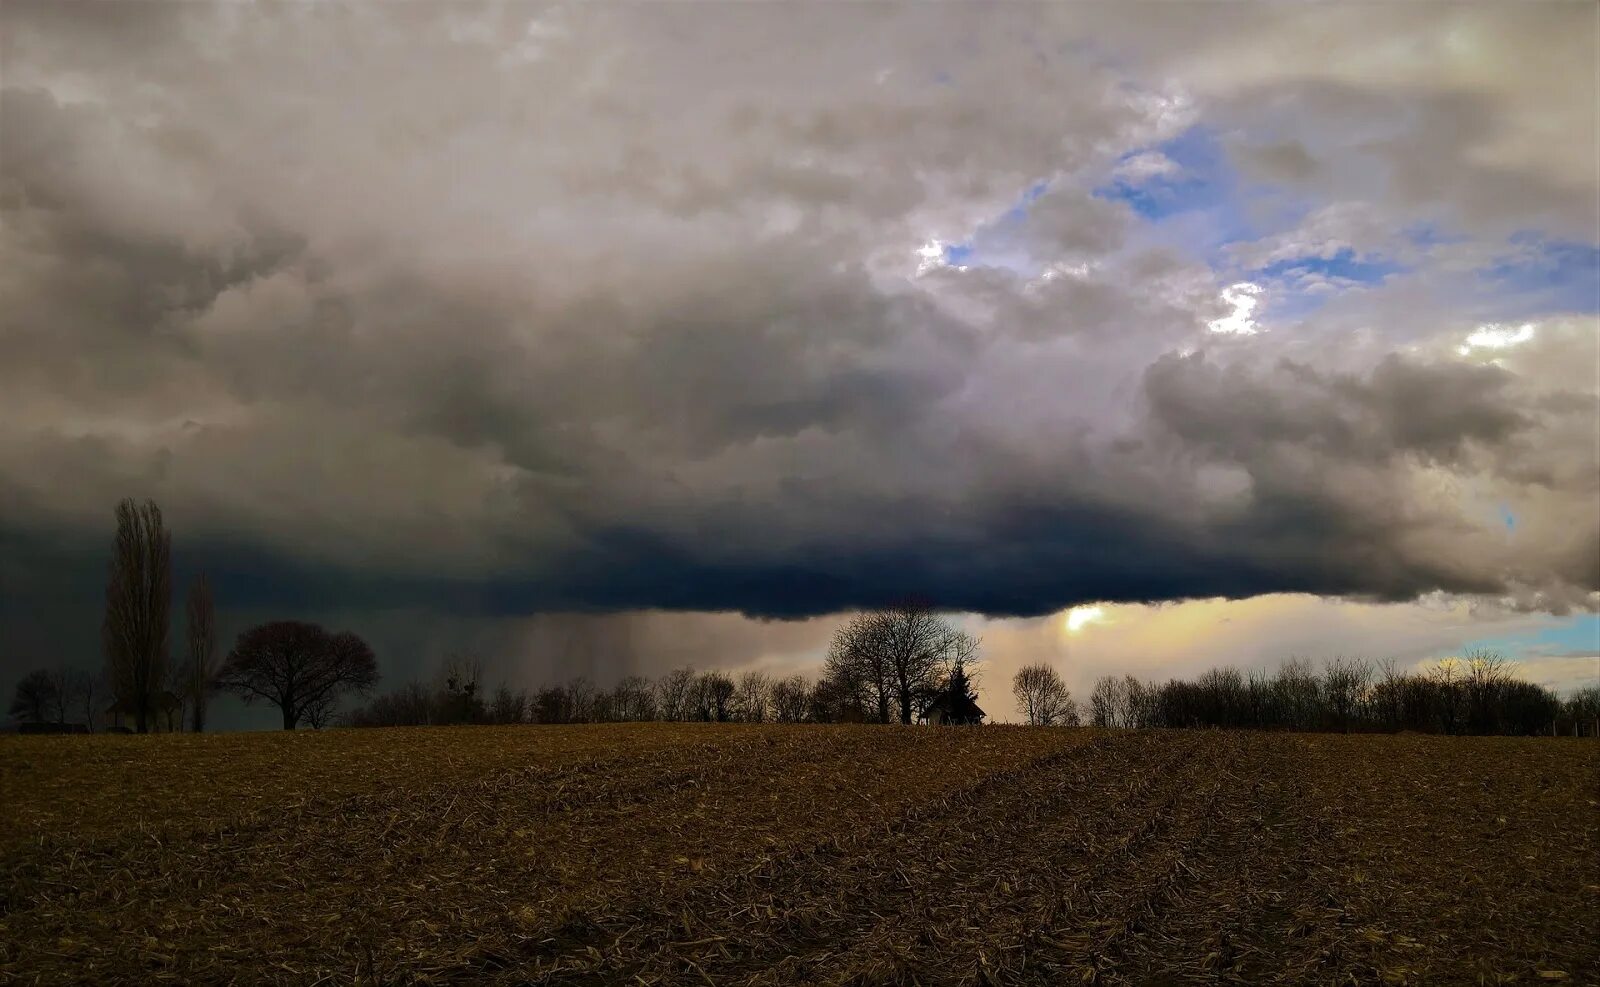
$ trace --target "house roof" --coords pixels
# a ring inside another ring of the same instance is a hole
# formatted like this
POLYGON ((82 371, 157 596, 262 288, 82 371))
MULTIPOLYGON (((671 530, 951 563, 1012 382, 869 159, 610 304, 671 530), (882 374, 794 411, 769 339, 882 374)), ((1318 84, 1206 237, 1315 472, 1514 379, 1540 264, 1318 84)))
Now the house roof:
MULTIPOLYGON (((952 697, 947 693, 942 693, 924 709, 924 716, 937 711, 950 711, 953 707, 952 697)), ((986 717, 986 713, 973 701, 968 701, 965 705, 969 714, 975 714, 981 717, 986 717)))

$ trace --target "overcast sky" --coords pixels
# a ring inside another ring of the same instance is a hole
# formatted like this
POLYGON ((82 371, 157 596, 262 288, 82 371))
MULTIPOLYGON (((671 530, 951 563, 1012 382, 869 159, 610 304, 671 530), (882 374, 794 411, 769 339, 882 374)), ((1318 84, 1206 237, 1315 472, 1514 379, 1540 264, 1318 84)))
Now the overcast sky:
POLYGON ((6 0, 0 29, 0 689, 39 664, 97 664, 101 589, 117 499, 153 496, 168 514, 179 578, 212 573, 228 638, 253 620, 300 616, 367 635, 391 683, 429 674, 446 651, 472 648, 512 681, 696 666, 810 668, 842 611, 917 593, 957 612, 987 640, 986 706, 1006 714, 1008 675, 1024 659, 1052 660, 1080 690, 1105 670, 1162 677, 1216 664, 1353 654, 1418 661, 1487 642, 1526 662, 1531 676, 1564 688, 1600 677, 1600 495, 1596 8, 1591 4, 1201 5, 31 4, 6 0))

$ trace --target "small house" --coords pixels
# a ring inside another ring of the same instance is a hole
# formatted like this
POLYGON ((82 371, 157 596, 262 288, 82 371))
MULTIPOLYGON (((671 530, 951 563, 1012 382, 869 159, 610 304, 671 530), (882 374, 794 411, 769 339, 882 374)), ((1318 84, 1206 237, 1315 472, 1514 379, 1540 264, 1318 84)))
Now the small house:
POLYGON ((947 691, 941 694, 923 710, 922 717, 928 724, 936 726, 953 725, 979 725, 986 714, 969 695, 957 695, 947 691))

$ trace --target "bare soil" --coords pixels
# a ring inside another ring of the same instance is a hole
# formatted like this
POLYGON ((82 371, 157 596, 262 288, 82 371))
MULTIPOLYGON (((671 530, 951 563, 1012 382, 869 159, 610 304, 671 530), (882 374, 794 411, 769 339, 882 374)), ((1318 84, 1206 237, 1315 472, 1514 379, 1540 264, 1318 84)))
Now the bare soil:
POLYGON ((723 984, 1216 983, 1600 983, 1600 745, 1590 740, 1005 729, 644 725, 374 730, 296 736, 0 737, 0 982, 723 984))

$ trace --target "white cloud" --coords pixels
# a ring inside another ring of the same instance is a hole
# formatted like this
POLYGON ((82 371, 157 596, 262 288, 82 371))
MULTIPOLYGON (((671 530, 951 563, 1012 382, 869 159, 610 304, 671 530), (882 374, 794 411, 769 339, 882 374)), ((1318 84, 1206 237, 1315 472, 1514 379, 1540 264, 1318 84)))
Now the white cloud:
POLYGON ((1179 176, 1183 170, 1177 163, 1159 151, 1151 151, 1141 152, 1119 162, 1113 171, 1113 178, 1127 185, 1136 186, 1157 178, 1171 178, 1179 176))
POLYGON ((1207 324, 1212 333, 1250 335, 1258 332, 1258 327, 1252 316, 1259 304, 1263 291, 1262 286, 1249 282, 1238 282, 1224 289, 1221 295, 1222 301, 1233 309, 1228 315, 1215 319, 1207 324))
POLYGON ((1515 328, 1496 324, 1484 325, 1468 335, 1458 351, 1461 355, 1466 356, 1476 349, 1503 350, 1533 340, 1535 333, 1535 326, 1530 323, 1525 323, 1515 328))

